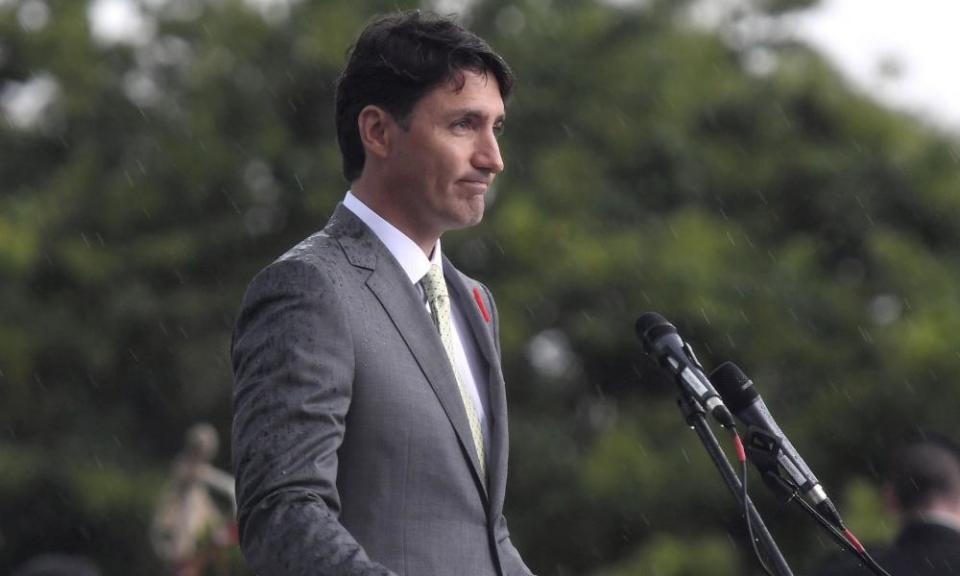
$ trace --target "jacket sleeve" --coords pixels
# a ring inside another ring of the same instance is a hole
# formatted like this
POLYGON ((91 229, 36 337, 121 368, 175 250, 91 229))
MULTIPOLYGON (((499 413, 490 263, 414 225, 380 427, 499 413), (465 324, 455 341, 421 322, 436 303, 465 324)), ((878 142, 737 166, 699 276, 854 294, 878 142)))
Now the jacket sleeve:
POLYGON ((304 261, 283 260, 270 265, 255 278, 248 289, 235 328, 231 353, 234 373, 232 448, 236 479, 241 549, 252 568, 261 576, 393 576, 388 569, 370 560, 361 546, 339 521, 340 500, 337 488, 337 451, 344 437, 345 418, 350 404, 354 372, 354 348, 347 319, 330 279, 318 266, 304 261))

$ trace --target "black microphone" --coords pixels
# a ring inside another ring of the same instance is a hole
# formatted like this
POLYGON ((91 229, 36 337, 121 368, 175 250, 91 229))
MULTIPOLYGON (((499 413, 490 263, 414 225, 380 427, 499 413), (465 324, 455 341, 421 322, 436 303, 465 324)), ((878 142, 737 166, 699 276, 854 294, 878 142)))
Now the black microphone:
POLYGON ((656 359, 673 374, 681 388, 698 402, 724 427, 730 429, 734 429, 734 422, 730 412, 704 372, 692 349, 679 337, 677 329, 662 316, 652 311, 640 316, 636 322, 636 332, 643 345, 644 352, 656 359))
POLYGON ((784 488, 777 478, 785 480, 825 517, 836 526, 842 528, 843 524, 838 512, 815 476, 779 427, 751 381, 740 368, 731 362, 724 362, 709 377, 724 400, 740 421, 747 426, 746 448, 753 462, 769 485, 779 490, 784 488), (776 475, 772 479, 767 475, 776 475))

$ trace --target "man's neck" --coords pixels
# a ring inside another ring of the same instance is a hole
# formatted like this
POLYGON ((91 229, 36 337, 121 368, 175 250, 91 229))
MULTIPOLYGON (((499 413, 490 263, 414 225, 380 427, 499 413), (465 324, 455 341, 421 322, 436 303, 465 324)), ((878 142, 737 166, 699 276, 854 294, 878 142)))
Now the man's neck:
POLYGON ((960 532, 960 517, 956 512, 939 508, 932 508, 921 511, 917 511, 907 515, 905 519, 906 523, 915 522, 929 523, 941 525, 951 528, 960 532))
POLYGON ((433 252, 439 238, 439 234, 426 233, 421 230, 425 227, 415 225, 404 210, 394 202, 384 186, 373 185, 362 176, 351 184, 351 192, 369 208, 379 216, 388 222, 409 238, 420 247, 428 259, 432 257, 433 252))

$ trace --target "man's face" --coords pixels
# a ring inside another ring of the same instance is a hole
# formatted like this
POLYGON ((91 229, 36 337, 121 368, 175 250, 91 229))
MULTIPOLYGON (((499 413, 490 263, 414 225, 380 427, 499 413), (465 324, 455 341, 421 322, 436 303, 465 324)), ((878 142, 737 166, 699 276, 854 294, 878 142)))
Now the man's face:
POLYGON ((405 218, 409 233, 423 237, 437 237, 445 231, 477 224, 482 218, 485 205, 485 196, 494 178, 504 167, 497 140, 502 128, 505 112, 497 81, 493 75, 462 71, 462 88, 456 78, 429 91, 414 106, 406 129, 397 128, 389 160, 391 176, 391 194, 405 218))

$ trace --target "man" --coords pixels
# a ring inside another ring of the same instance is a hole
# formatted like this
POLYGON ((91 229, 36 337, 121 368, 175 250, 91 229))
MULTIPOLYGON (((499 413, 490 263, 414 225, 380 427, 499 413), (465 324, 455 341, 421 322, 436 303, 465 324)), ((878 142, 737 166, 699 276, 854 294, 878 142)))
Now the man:
MULTIPOLYGON (((894 576, 924 576, 960 574, 960 453, 955 445, 945 438, 930 436, 907 443, 897 451, 891 465, 889 483, 886 489, 888 504, 898 518, 901 527, 898 536, 891 546, 871 553, 878 563, 894 576)), ((857 559, 845 556, 841 559, 835 559, 824 564, 816 574, 820 576, 832 576, 870 574, 870 570, 858 565, 857 559)))
POLYGON ((323 230, 305 240, 260 273, 248 289, 236 327, 232 350, 235 379, 233 435, 241 544, 248 561, 261 576, 300 575, 522 576, 531 574, 511 542, 502 512, 507 472, 507 419, 496 310, 487 288, 457 271, 441 253, 440 235, 481 221, 489 186, 504 167, 497 142, 514 79, 508 66, 484 41, 449 20, 411 12, 380 18, 362 30, 337 86, 336 121, 345 175, 352 187, 323 230))

